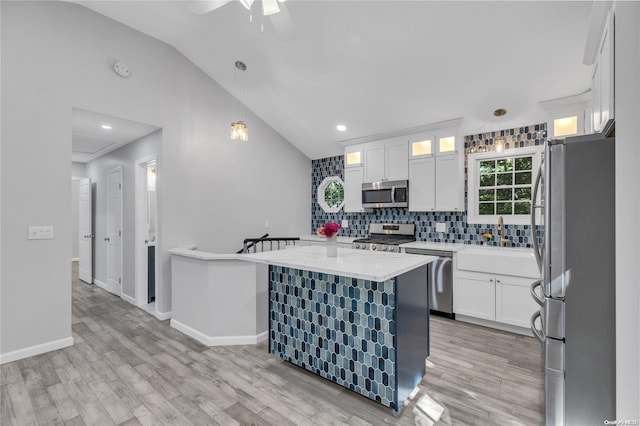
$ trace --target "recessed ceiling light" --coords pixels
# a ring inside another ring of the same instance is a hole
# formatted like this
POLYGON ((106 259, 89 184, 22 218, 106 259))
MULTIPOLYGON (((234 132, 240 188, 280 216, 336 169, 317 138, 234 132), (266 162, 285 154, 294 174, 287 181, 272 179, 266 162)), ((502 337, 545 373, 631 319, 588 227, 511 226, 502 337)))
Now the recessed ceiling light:
POLYGON ((112 126, 108 124, 104 124, 100 126, 102 127, 100 128, 107 130, 111 130, 112 128, 112 126))
POLYGON ((498 117, 503 116, 507 113, 507 110, 502 108, 498 109, 496 109, 493 113, 493 115, 498 117))
POLYGON ((340 124, 336 126, 336 128, 337 130, 342 132, 346 131, 346 126, 342 124, 340 124))

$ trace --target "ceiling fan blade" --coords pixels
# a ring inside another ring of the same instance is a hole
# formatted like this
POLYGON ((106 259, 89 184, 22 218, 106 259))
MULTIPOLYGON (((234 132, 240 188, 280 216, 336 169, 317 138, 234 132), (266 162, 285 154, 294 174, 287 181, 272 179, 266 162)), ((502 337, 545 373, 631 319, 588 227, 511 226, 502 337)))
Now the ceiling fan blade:
POLYGON ((279 5, 280 7, 280 13, 274 14, 270 16, 271 21, 274 28, 279 38, 284 41, 288 41, 292 40, 296 38, 296 34, 294 25, 288 10, 285 5, 282 1, 279 5))
POLYGON ((232 1, 233 0, 198 0, 193 2, 188 6, 188 10, 193 13, 198 15, 202 15, 210 12, 223 6, 232 1))
POLYGON ((279 13, 280 11, 277 0, 262 0, 263 10, 264 15, 267 16, 279 13))

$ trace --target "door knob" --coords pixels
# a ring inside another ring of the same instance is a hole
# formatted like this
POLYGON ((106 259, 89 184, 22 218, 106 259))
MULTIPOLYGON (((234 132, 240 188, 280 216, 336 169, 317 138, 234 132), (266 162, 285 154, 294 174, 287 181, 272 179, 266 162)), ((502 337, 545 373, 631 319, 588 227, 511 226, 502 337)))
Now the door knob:
POLYGON ((104 238, 104 241, 109 241, 111 240, 107 237, 108 238, 104 238))

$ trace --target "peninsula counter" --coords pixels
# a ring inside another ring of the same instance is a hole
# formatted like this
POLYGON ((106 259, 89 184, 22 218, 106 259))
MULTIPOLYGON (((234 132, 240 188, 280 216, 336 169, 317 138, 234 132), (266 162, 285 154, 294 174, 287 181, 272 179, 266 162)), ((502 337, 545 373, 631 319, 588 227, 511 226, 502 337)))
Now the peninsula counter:
POLYGON ((425 374, 425 360, 429 352, 429 310, 427 285, 428 265, 435 258, 428 256, 376 252, 339 248, 337 258, 328 258, 324 246, 311 246, 243 255, 242 260, 269 264, 269 347, 270 353, 374 400, 398 412, 406 399, 425 374))

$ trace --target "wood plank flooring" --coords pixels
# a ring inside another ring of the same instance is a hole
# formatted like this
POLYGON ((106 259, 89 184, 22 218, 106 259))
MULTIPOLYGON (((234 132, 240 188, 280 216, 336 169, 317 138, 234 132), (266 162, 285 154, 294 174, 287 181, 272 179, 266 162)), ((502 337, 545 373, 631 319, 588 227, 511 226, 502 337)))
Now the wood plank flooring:
POLYGON ((427 373, 419 387, 419 391, 397 418, 387 409, 367 399, 269 355, 266 344, 209 348, 169 327, 169 321, 159 321, 144 311, 96 287, 79 281, 75 262, 73 272, 73 332, 75 346, 3 365, 0 369, 0 421, 2 425, 225 425, 439 425, 544 424, 542 359, 540 346, 535 339, 432 316, 432 341, 427 373))

